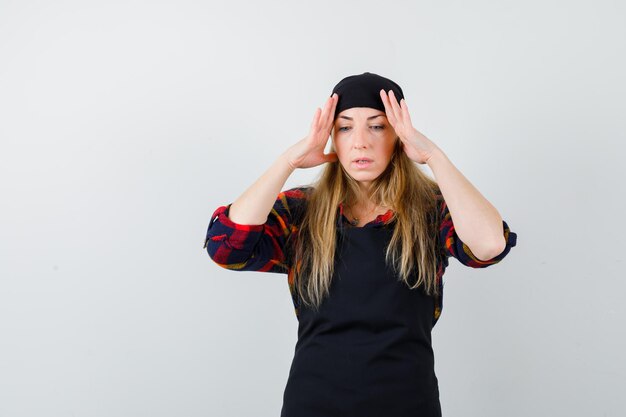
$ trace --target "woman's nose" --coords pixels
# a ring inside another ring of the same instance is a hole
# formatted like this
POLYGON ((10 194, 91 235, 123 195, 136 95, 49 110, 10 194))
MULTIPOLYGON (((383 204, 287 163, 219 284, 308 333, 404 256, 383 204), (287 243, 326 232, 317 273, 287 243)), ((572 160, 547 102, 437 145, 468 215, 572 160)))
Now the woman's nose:
POLYGON ((367 142, 366 133, 358 129, 356 129, 353 136, 354 136, 353 143, 354 148, 362 148, 366 146, 367 142))

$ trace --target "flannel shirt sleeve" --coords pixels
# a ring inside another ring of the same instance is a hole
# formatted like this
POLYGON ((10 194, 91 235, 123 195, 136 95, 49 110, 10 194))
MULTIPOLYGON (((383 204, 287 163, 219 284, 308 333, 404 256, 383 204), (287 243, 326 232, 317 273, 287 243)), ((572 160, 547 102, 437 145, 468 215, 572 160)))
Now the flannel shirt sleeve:
POLYGON ((503 219, 503 228, 506 245, 503 251, 493 258, 486 260, 481 260, 476 257, 465 243, 460 239, 455 230, 451 215, 443 197, 440 197, 440 221, 439 234, 440 242, 446 257, 454 257, 462 264, 474 268, 484 268, 497 263, 503 259, 510 251, 512 247, 516 246, 517 234, 511 231, 507 223, 503 219))
POLYGON ((295 229, 294 218, 304 194, 301 188, 294 188, 279 193, 265 223, 258 225, 246 225, 233 222, 228 216, 232 203, 217 208, 211 218, 204 243, 204 247, 213 261, 223 268, 241 271, 252 271, 282 273, 288 273, 290 267, 286 254, 286 246, 288 238, 295 229))

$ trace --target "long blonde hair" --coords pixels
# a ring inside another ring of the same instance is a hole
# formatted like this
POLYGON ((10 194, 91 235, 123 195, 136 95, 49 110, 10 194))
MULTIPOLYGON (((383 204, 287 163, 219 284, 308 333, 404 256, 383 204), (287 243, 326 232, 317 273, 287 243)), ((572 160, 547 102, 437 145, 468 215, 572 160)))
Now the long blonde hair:
MULTIPOLYGON (((390 162, 385 171, 373 181, 369 197, 372 203, 393 208, 394 216, 390 221, 395 222, 391 239, 387 248, 385 260, 412 290, 421 285, 426 294, 436 297, 439 293, 436 279, 439 251, 438 238, 438 200, 440 193, 437 183, 421 171, 402 149, 400 140, 396 137, 396 145, 390 162), (417 269, 417 280, 413 279, 417 269)), ((339 203, 353 204, 358 194, 358 182, 348 175, 340 162, 336 161, 326 165, 308 192, 307 203, 293 241, 289 238, 293 246, 292 270, 296 290, 304 304, 317 310, 325 297, 329 295, 329 290, 333 274, 337 232, 336 228, 339 203)))

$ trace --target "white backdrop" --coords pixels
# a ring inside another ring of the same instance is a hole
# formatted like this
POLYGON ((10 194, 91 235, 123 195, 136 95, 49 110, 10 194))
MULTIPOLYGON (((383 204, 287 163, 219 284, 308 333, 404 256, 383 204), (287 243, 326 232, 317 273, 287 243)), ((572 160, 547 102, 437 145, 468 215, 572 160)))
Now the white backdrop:
MULTIPOLYGON (((624 255, 622 249, 624 199, 626 6, 619 1, 343 1, 288 2, 160 1, 0 1, 0 417, 45 416, 278 416, 297 334, 297 324, 285 275, 227 271, 214 264, 202 247, 210 216, 218 206, 234 201, 288 147, 306 135, 314 113, 342 77, 369 71, 394 79, 403 88, 415 127, 434 141, 501 214, 518 237, 518 244, 501 263, 485 269, 468 269, 452 258, 447 271, 443 313, 432 334, 444 417, 623 416, 626 412, 623 392, 626 364, 624 255)), ((284 188, 311 182, 319 170, 296 170, 284 188)))

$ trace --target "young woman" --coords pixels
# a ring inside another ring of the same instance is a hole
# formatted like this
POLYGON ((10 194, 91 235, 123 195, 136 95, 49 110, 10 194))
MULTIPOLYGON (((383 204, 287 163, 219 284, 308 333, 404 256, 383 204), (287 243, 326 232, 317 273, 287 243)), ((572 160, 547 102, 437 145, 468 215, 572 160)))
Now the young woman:
POLYGON ((211 218, 204 246, 215 263, 231 270, 286 273, 298 323, 298 341, 283 398, 282 417, 376 416, 431 417, 442 415, 430 333, 442 311, 443 277, 450 255, 468 267, 483 268, 501 261, 516 243, 516 237, 496 210, 448 159, 441 149, 413 127, 400 85, 384 77, 368 72, 343 78, 334 88, 322 111, 317 108, 308 135, 281 154, 274 164, 233 203, 218 208, 211 218), (280 192, 290 174, 297 168, 308 168, 325 164, 320 176, 313 184, 280 192), (437 181, 424 174, 416 164, 428 164, 437 181), (323 153, 330 134, 332 142, 329 154, 323 153))

